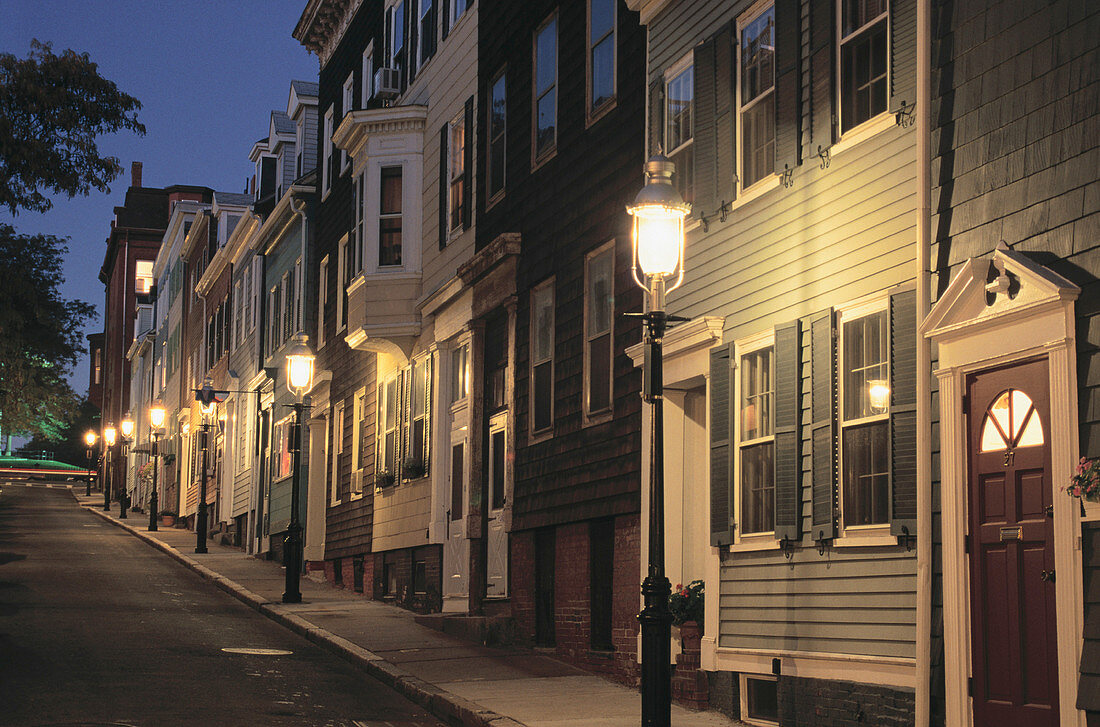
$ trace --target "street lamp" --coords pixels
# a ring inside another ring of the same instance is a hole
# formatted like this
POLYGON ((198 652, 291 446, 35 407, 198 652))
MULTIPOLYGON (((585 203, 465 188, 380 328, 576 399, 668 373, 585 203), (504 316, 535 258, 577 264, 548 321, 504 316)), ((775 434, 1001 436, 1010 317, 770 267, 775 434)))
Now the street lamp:
POLYGON ((88 430, 84 436, 84 441, 86 445, 86 458, 88 462, 88 475, 86 478, 86 497, 90 497, 91 491, 91 483, 93 476, 91 473, 95 457, 95 447, 98 437, 94 430, 88 430))
POLYGON ((109 513, 110 503, 110 493, 112 485, 111 473, 112 455, 112 451, 116 441, 117 431, 113 424, 109 423, 104 429, 103 436, 104 446, 106 458, 103 483, 104 495, 104 511, 109 513))
POLYGON ((196 547, 194 552, 198 554, 204 554, 208 552, 207 543, 207 510, 206 497, 208 470, 209 436, 211 421, 216 413, 216 393, 213 388, 213 382, 208 377, 204 382, 202 388, 196 393, 202 415, 201 435, 202 439, 202 470, 200 480, 200 487, 196 518, 196 547))
POLYGON ((158 512, 159 504, 158 481, 158 441, 161 429, 163 425, 166 413, 165 407, 158 401, 151 404, 148 410, 152 440, 151 456, 152 460, 152 484, 150 498, 150 514, 148 531, 158 531, 158 512))
POLYGON ((285 355, 287 368, 287 387, 296 399, 294 404, 295 424, 292 440, 292 484, 290 521, 284 547, 285 589, 282 599, 283 603, 300 603, 302 598, 299 585, 302 554, 302 530, 299 519, 300 479, 300 467, 303 401, 305 395, 312 387, 315 355, 308 345, 308 337, 304 334, 298 334, 289 346, 285 355))
POLYGON ((120 512, 119 519, 126 519, 129 506, 129 493, 127 487, 127 482, 129 469, 128 456, 128 447, 132 439, 135 424, 128 411, 127 414, 121 422, 119 428, 122 439, 122 458, 124 475, 120 494, 119 495, 120 512))
POLYGON ((646 727, 668 727, 670 723, 671 699, 670 690, 670 646, 672 617, 668 605, 671 588, 665 573, 663 463, 663 399, 662 340, 668 321, 686 320, 665 312, 665 295, 683 282, 684 219, 690 209, 671 182, 676 165, 660 153, 649 159, 645 166, 646 183, 627 210, 633 217, 633 276, 636 283, 647 292, 647 311, 641 316, 645 324, 644 339, 643 400, 651 405, 651 439, 648 574, 642 584, 644 607, 638 617, 641 625, 641 663, 642 725, 646 727))

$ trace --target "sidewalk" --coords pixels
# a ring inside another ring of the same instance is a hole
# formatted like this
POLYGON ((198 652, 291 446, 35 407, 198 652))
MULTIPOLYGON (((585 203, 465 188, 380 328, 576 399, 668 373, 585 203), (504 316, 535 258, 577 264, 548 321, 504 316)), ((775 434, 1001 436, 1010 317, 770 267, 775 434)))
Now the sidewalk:
MULTIPOLYGON (((148 515, 129 513, 126 520, 119 520, 117 502, 109 514, 102 511, 103 495, 84 497, 82 487, 70 489, 79 504, 161 550, 259 612, 354 663, 446 721, 468 727, 635 727, 641 723, 639 693, 544 655, 517 648, 483 647, 415 623, 413 613, 305 577, 301 579, 302 604, 281 604, 286 575, 278 563, 257 559, 235 548, 208 542, 209 554, 194 554, 195 532, 163 527, 156 532, 148 532, 148 515)), ((672 724, 676 727, 731 727, 742 724, 714 712, 694 712, 672 705, 672 724)))

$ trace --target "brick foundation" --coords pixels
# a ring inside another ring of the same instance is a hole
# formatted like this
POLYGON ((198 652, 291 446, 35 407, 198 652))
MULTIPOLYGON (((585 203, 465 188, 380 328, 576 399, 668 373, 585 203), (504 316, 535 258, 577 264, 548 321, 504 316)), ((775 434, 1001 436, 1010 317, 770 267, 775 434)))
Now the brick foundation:
POLYGON ((778 680, 778 694, 781 727, 819 727, 824 724, 833 727, 864 727, 869 724, 878 727, 911 727, 914 723, 915 696, 913 691, 853 682, 801 678, 779 675, 778 680))

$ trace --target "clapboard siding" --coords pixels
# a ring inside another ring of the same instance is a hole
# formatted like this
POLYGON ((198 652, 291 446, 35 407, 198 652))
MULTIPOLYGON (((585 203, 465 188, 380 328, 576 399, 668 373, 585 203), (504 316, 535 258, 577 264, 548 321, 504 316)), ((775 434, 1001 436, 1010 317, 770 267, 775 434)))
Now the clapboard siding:
POLYGON ((302 175, 318 167, 319 159, 317 144, 315 140, 319 139, 318 122, 318 109, 314 106, 305 106, 301 112, 304 118, 303 131, 303 138, 308 141, 303 144, 303 164, 302 175))
POLYGON ((375 495, 374 511, 373 550, 377 552, 428 544, 427 535, 430 516, 431 494, 431 479, 424 479, 413 483, 403 483, 375 495))

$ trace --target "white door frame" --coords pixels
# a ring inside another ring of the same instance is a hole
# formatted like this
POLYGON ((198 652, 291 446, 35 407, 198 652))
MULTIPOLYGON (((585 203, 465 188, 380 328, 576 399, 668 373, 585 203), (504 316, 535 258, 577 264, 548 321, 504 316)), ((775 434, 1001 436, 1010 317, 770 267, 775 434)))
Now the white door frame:
POLYGON ((503 593, 490 594, 490 597, 507 597, 509 593, 508 570, 507 566, 508 556, 508 532, 510 528, 510 512, 512 497, 512 473, 509 464, 513 459, 509 455, 512 443, 509 428, 509 412, 503 411, 490 417, 488 445, 485 457, 488 478, 487 501, 486 505, 488 509, 487 548, 489 552, 486 563, 487 589, 489 586, 489 562, 493 560, 491 551, 494 545, 493 530, 498 530, 498 538, 503 538, 503 557, 505 565, 502 572, 503 584, 503 593), (495 474, 492 439, 494 434, 502 431, 504 438, 504 500, 501 508, 493 508, 493 481, 495 474))
POLYGON ((967 533, 968 474, 967 431, 963 401, 967 374, 1040 356, 1047 357, 1051 406, 1049 428, 1053 488, 1055 569, 1061 576, 1055 583, 1060 725, 1085 727, 1085 714, 1075 708, 1078 664, 1082 645, 1083 600, 1079 543, 1080 523, 1078 503, 1061 491, 1070 478, 1079 453, 1074 302, 1081 290, 1068 280, 1001 244, 990 261, 970 259, 963 265, 921 326, 921 334, 938 343, 939 367, 934 373, 939 381, 941 466, 946 713, 947 727, 963 727, 973 724, 972 700, 967 696, 967 680, 971 673, 969 570, 964 546, 967 533), (989 283, 992 271, 998 275, 989 283))

